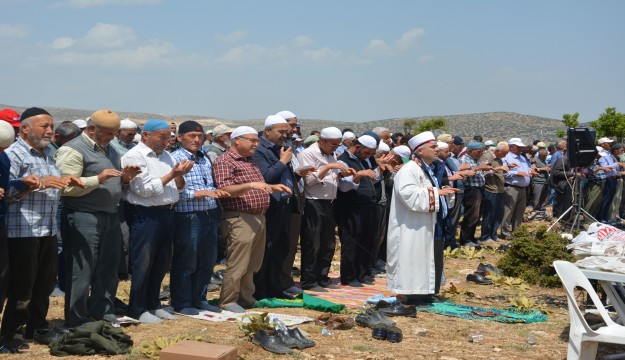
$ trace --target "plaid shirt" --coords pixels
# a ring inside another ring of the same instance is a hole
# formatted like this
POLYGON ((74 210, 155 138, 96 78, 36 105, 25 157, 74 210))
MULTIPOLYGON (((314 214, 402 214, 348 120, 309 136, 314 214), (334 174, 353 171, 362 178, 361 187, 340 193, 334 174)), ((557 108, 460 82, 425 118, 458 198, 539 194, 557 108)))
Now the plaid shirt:
POLYGON ((195 191, 206 190, 215 191, 212 173, 212 165, 205 155, 199 150, 196 157, 182 147, 171 154, 177 164, 185 160, 190 160, 196 162, 191 171, 184 176, 187 185, 183 192, 180 193, 180 198, 175 209, 176 212, 189 212, 210 210, 217 208, 217 204, 216 200, 210 197, 195 199, 194 196, 195 191))
POLYGON ((588 168, 588 181, 593 183, 597 183, 600 184, 605 182, 606 178, 606 176, 605 171, 601 170, 596 172, 595 171, 596 168, 602 166, 596 158, 592 165, 588 168))
MULTIPOLYGON (((478 187, 485 187, 485 180, 483 172, 481 170, 476 172, 476 175, 465 178, 464 181, 465 186, 478 187)), ((465 155, 461 157, 461 164, 470 164, 472 170, 479 165, 478 160, 476 160, 466 153, 465 155)))
MULTIPOLYGON (((6 197, 7 209, 6 219, 7 227, 7 237, 12 238, 35 237, 53 236, 58 232, 56 220, 56 214, 60 198, 60 190, 52 188, 41 190, 36 190, 19 199, 14 198, 20 191, 11 185, 6 197)), ((10 181, 18 180, 33 173, 41 178, 49 176, 61 177, 61 173, 49 155, 49 148, 45 148, 42 153, 36 150, 26 143, 22 138, 18 137, 16 141, 5 151, 11 162, 10 173, 10 181)))
MULTIPOLYGON (((264 182, 264 179, 258 167, 251 162, 250 158, 244 158, 231 150, 227 150, 214 161, 214 170, 215 182, 218 188, 223 188, 232 185, 236 185, 254 182, 264 182)), ((260 190, 254 190, 249 191, 238 197, 234 198, 225 198, 221 199, 221 203, 225 211, 258 212, 262 212, 267 210, 269 206, 270 195, 260 190)))

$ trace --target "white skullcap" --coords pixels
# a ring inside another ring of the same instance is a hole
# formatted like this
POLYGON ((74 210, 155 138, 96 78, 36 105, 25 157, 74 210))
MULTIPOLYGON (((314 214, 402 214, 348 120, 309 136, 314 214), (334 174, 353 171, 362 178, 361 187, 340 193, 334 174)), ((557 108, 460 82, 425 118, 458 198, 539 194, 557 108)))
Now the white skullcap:
POLYGON ((411 151, 409 147, 405 145, 401 145, 394 148, 393 147, 393 152, 403 158, 409 159, 411 154, 411 151))
POLYGON ((449 148, 449 145, 445 142, 437 141, 438 148, 441 149, 445 149, 449 148))
POLYGON ((432 141, 436 141, 436 139, 434 135, 431 131, 425 131, 413 137, 408 141, 408 145, 409 145, 411 149, 415 150, 419 147, 427 143, 432 141))
POLYGON ((495 146, 494 140, 493 142, 492 140, 488 140, 484 142, 484 145, 487 146, 495 146))
POLYGON ((358 138, 358 142, 362 145, 368 148, 375 149, 377 149, 377 145, 376 141, 372 136, 368 135, 363 135, 358 138))
POLYGON ((4 121, 0 121, 0 147, 4 148, 8 147, 14 142, 15 138, 15 131, 11 124, 8 123, 10 122, 4 121))
POLYGON ((231 140, 232 139, 246 135, 251 134, 258 134, 258 133, 254 128, 247 126, 239 126, 233 130, 230 136, 231 140))
POLYGON ((286 111, 281 111, 276 114, 276 115, 281 117, 286 120, 287 119, 294 118, 298 117, 295 114, 290 111, 284 110, 286 111))
POLYGON ((120 121, 120 130, 129 129, 135 129, 137 128, 137 124, 128 118, 127 118, 120 121))
POLYGON ((78 126, 81 130, 86 128, 87 126, 87 121, 86 121, 82 119, 79 119, 72 121, 72 123, 78 126))
POLYGON ((265 128, 270 127, 276 124, 287 124, 286 120, 282 117, 277 115, 268 115, 264 123, 264 126, 265 128))
POLYGON ((342 140, 353 139, 357 138, 356 137, 355 134, 349 131, 346 131, 342 136, 342 140))
POLYGON ((379 153, 386 152, 390 152, 390 148, 386 143, 382 142, 381 141, 378 147, 376 152, 379 153))
POLYGON ((325 139, 342 139, 342 135, 343 136, 341 132, 338 128, 334 127, 329 127, 321 130, 320 137, 320 138, 325 139))
POLYGON ((132 141, 133 143, 137 143, 137 145, 140 141, 141 143, 141 135, 140 133, 136 133, 132 141))

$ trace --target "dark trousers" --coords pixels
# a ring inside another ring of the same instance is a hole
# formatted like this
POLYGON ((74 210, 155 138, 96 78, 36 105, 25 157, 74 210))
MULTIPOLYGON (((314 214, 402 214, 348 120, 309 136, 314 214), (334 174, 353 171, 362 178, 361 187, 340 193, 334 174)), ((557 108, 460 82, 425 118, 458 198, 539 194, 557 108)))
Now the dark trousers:
POLYGON ((114 302, 118 284, 117 276, 121 250, 121 232, 118 213, 90 212, 74 211, 70 209, 64 209, 63 213, 62 230, 64 242, 64 251, 66 259, 65 309, 65 326, 70 327, 76 327, 94 320, 101 320, 104 315, 114 315, 114 302))
MULTIPOLYGON (((463 198, 464 212, 464 217, 461 225, 460 240, 460 244, 463 245, 469 242, 476 242, 475 234, 477 226, 479 223, 481 202, 482 200, 484 189, 481 187, 465 187, 465 190, 463 198)), ((456 204, 457 207, 460 204, 456 204)))
POLYGON ((448 218, 450 218, 453 235, 455 237, 459 225, 461 214, 462 216, 464 193, 455 193, 455 202, 453 208, 449 209, 448 218))
POLYGON ((300 235, 302 218, 302 214, 292 212, 290 216, 289 250, 289 251, 283 263, 280 278, 281 287, 286 290, 295 285, 295 284, 291 275, 297 251, 300 235))
MULTIPOLYGON (((58 260, 57 279, 57 285, 60 290, 65 292, 66 274, 65 253, 63 251, 63 246, 62 231, 58 231, 57 236, 57 255, 58 260)), ((63 206, 61 201, 59 204, 56 215, 57 217, 57 226, 60 230, 62 226, 62 214, 63 206)))
POLYGON ((609 219, 610 215, 610 207, 614 198, 616 191, 616 186, 617 182, 615 178, 607 178, 604 185, 599 211, 596 220, 606 222, 613 219, 609 219))
POLYGON ((379 259, 386 261, 386 240, 390 210, 390 205, 386 204, 385 205, 379 204, 374 205, 374 212, 372 224, 375 230, 374 231, 375 236, 373 244, 373 255, 371 259, 372 261, 370 268, 372 268, 376 261, 379 259))
POLYGON ((128 315, 137 318, 146 311, 159 309, 160 305, 159 297, 161 284, 171 264, 173 241, 175 230, 175 215, 173 209, 154 207, 132 206, 132 215, 127 213, 127 217, 132 217, 130 232, 130 253, 132 274, 128 315))
POLYGON ((217 246, 220 217, 220 210, 215 210, 191 212, 182 212, 176 213, 176 232, 173 244, 173 254, 170 278, 171 304, 175 310, 191 307, 199 308, 201 301, 206 300, 206 292, 212 276, 217 256, 217 246))
POLYGON ((4 337, 5 341, 11 340, 20 326, 26 324, 26 335, 31 336, 35 330, 49 327, 46 318, 49 306, 49 297, 55 286, 57 271, 57 237, 53 236, 20 238, 8 238, 9 270, 7 300, 0 330, 0 334, 4 337))
POLYGON ((7 288, 9 265, 9 261, 7 239, 7 235, 5 222, 3 217, 0 217, 0 314, 4 306, 4 302, 6 294, 7 288))
POLYGON ((284 297, 282 284, 280 280, 283 265, 289 252, 291 212, 292 208, 289 202, 283 201, 277 202, 272 199, 268 210, 265 215, 266 221, 266 235, 265 250, 261 268, 254 276, 255 291, 254 296, 257 300, 276 297, 280 298, 284 297))
POLYGON ((532 201, 533 211, 545 211, 545 206, 547 205, 548 191, 548 184, 536 183, 531 184, 532 192, 532 201))
POLYGON ((435 273, 435 294, 438 294, 441 286, 442 279, 444 267, 444 246, 445 242, 441 239, 440 240, 434 239, 434 251, 435 273))
POLYGON ((338 229, 338 233, 341 244, 340 276, 342 284, 347 284, 354 281, 363 281, 365 276, 371 275, 371 268, 375 235, 374 230, 373 222, 378 220, 374 218, 374 204, 368 205, 364 205, 347 207, 345 206, 337 206, 335 215, 337 220, 338 229))
POLYGON ((495 193, 487 191, 484 191, 482 202, 482 217, 481 240, 486 240, 488 239, 497 240, 497 232, 503 218, 504 200, 504 193, 495 193))
POLYGON ((332 201, 326 200, 309 200, 306 201, 302 224, 300 237, 301 245, 301 285, 303 289, 309 289, 330 281, 328 274, 330 270, 332 259, 334 255, 336 244, 336 225, 334 213, 334 205, 332 201))

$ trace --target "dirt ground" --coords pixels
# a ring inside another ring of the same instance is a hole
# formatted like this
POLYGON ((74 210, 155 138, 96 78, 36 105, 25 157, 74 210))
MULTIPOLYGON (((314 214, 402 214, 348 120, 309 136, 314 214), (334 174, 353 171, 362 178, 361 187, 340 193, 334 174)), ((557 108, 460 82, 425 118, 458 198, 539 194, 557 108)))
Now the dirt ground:
MULTIPOLYGON (((236 346, 240 359, 260 359, 283 358, 306 359, 527 359, 566 359, 569 317, 564 293, 561 288, 551 289, 532 286, 524 293, 527 297, 544 305, 552 312, 546 322, 529 324, 507 324, 490 321, 469 320, 419 312, 416 318, 393 317, 403 332, 404 340, 397 344, 372 339, 370 329, 357 326, 350 330, 335 331, 333 336, 321 336, 321 326, 310 323, 298 325, 316 341, 316 346, 302 351, 296 350, 292 355, 274 355, 251 343, 234 323, 218 323, 196 320, 180 316, 178 321, 168 321, 159 325, 141 325, 125 327, 125 332, 131 336, 135 343, 135 348, 130 355, 107 357, 107 359, 143 359, 143 355, 138 351, 142 342, 153 340, 158 337, 171 338, 181 335, 198 336, 207 342, 236 346), (478 332, 483 334, 483 341, 476 343, 468 341, 470 335, 478 332), (527 341, 530 334, 534 335, 537 343, 531 346, 527 341)), ((446 259, 445 266, 446 278, 454 282, 459 291, 469 291, 474 293, 474 297, 463 297, 453 300, 458 303, 486 307, 503 308, 509 305, 508 298, 516 296, 520 291, 489 285, 479 285, 465 282, 466 274, 472 272, 480 262, 495 264, 502 254, 486 252, 483 259, 446 259)), ((51 359, 47 346, 32 344, 29 349, 18 355, 7 355, 6 358, 25 359, 51 359)), ((63 298, 53 297, 51 301, 49 316, 53 325, 61 324, 63 315, 63 298)), ((283 308, 272 311, 286 314, 316 317, 321 313, 309 310, 283 308)), ((599 345, 599 359, 602 355, 625 352, 625 347, 599 345)), ((120 298, 126 299, 130 282, 121 282, 118 293, 120 298)), ((349 309, 345 315, 352 317, 363 309, 349 309)), ((334 270, 338 271, 338 258, 335 256, 334 270)), ((219 292, 210 292, 208 297, 218 297, 219 292)), ((93 356, 92 360, 105 357, 93 356)))

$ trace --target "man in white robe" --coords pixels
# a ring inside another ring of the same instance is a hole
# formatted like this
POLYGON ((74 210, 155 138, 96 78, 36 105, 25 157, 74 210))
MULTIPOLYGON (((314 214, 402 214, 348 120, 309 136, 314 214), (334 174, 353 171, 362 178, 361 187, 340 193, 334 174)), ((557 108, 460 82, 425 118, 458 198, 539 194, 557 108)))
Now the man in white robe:
MULTIPOLYGON (((434 236, 437 214, 442 205, 440 197, 454 193, 460 190, 453 188, 447 188, 439 189, 434 176, 428 175, 417 159, 408 162, 399 170, 394 179, 393 194, 391 205, 387 242, 387 288, 394 293, 405 295, 409 298, 430 297, 435 293, 436 278, 434 248, 434 236)), ((415 151, 422 162, 429 167, 438 156, 438 148, 434 135, 429 131, 417 135, 409 141, 409 146, 415 151)))

